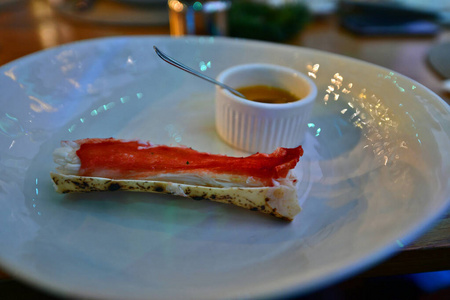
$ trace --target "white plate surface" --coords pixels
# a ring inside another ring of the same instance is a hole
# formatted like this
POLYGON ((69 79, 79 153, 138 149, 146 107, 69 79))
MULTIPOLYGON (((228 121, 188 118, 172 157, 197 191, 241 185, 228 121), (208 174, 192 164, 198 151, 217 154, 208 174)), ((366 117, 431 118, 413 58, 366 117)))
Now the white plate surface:
POLYGON ((449 107, 427 88, 395 72, 363 62, 327 53, 297 47, 222 38, 123 37, 76 43, 34 54, 1 67, 0 78, 0 263, 2 267, 24 281, 63 295, 111 299, 178 299, 245 298, 301 293, 341 280, 381 261, 423 232, 449 205, 449 107), (49 173, 53 169, 52 152, 60 140, 90 137, 111 137, 148 140, 160 144, 183 144, 202 151, 235 155, 242 154, 225 145, 216 134, 214 126, 214 86, 160 61, 152 50, 152 45, 208 75, 215 76, 226 67, 242 63, 265 62, 293 67, 307 74, 317 83, 319 93, 304 143, 305 154, 298 168, 300 178, 299 197, 304 209, 292 223, 227 205, 160 195, 115 192, 60 196, 53 191, 49 173))

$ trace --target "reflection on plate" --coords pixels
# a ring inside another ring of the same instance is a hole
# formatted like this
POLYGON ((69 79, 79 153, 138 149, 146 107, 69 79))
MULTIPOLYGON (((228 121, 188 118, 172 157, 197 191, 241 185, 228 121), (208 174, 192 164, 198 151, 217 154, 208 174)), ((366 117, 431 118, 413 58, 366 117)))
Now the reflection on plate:
POLYGON ((402 247, 425 229, 448 206, 449 184, 449 110, 446 104, 423 86, 389 70, 362 62, 318 51, 282 45, 222 38, 123 37, 76 43, 38 53, 3 66, 0 75, 1 104, 0 127, 0 263, 3 268, 25 281, 65 295, 111 299, 182 298, 205 299, 268 296, 300 293, 337 281, 369 267, 402 247), (300 179, 300 200, 304 209, 291 224, 252 212, 218 203, 198 202, 174 197, 148 194, 118 193, 59 195, 54 193, 48 173, 54 168, 51 153, 61 140, 94 137, 138 138, 166 144, 182 144, 203 151, 236 155, 241 154, 223 143, 216 134, 214 127, 214 86, 167 65, 150 50, 153 45, 208 75, 215 76, 225 68, 239 63, 266 62, 295 68, 309 75, 317 83, 319 94, 304 143, 305 154, 298 168, 300 179))

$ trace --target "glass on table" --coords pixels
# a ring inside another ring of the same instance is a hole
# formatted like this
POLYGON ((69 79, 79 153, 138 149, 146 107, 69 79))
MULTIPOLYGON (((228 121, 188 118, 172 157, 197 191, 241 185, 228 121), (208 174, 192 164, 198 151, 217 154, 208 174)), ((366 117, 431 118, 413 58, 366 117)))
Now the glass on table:
POLYGON ((182 0, 168 0, 170 29, 171 35, 177 36, 188 35, 203 35, 226 36, 228 33, 228 12, 231 5, 231 1, 225 0, 202 1, 182 0))

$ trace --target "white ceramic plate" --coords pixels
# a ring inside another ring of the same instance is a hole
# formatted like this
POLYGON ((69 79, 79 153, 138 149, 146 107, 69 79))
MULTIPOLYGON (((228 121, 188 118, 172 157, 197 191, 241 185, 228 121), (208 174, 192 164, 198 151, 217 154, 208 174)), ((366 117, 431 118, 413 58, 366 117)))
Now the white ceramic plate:
POLYGON ((62 295, 112 299, 177 299, 245 298, 299 294, 348 277, 379 262, 423 232, 449 205, 449 108, 443 101, 423 86, 389 70, 345 57, 297 47, 221 38, 124 37, 80 42, 38 53, 3 66, 0 74, 0 208, 0 262, 2 267, 24 281, 62 295), (73 195, 58 195, 53 190, 49 174, 53 168, 52 153, 62 139, 75 139, 89 137, 111 137, 149 140, 159 144, 183 144, 202 151, 236 155, 241 154, 224 144, 216 134, 214 126, 214 86, 175 68, 160 60, 151 49, 153 45, 206 74, 215 76, 226 67, 240 63, 267 62, 295 68, 309 75, 317 83, 319 94, 304 144, 305 154, 299 166, 300 197, 304 209, 292 223, 224 204, 194 201, 168 196, 116 192, 73 195))

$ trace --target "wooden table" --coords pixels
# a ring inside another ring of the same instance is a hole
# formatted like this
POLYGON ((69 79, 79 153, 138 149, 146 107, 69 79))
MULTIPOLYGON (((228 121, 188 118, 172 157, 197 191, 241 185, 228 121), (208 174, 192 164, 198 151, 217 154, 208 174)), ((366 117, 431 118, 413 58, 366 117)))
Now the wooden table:
MULTIPOLYGON (((341 54, 383 66, 405 75, 425 85, 450 104, 450 95, 441 89, 441 78, 428 66, 426 57, 429 50, 436 43, 450 40, 450 29, 444 30, 435 36, 427 37, 363 37, 354 35, 340 28, 336 16, 320 17, 313 22, 294 39, 289 43, 341 54)), ((23 1, 0 8, 0 66, 28 54, 47 48, 79 40, 110 36, 131 35, 156 35, 169 34, 169 25, 151 26, 138 26, 110 25, 75 20, 55 12, 46 0, 23 1)), ((450 212, 447 212, 439 222, 428 232, 413 243, 407 246, 397 255, 368 271, 360 276, 373 276, 425 272, 450 269, 450 212)), ((10 278, 7 274, 0 270, 0 279, 10 278)))

